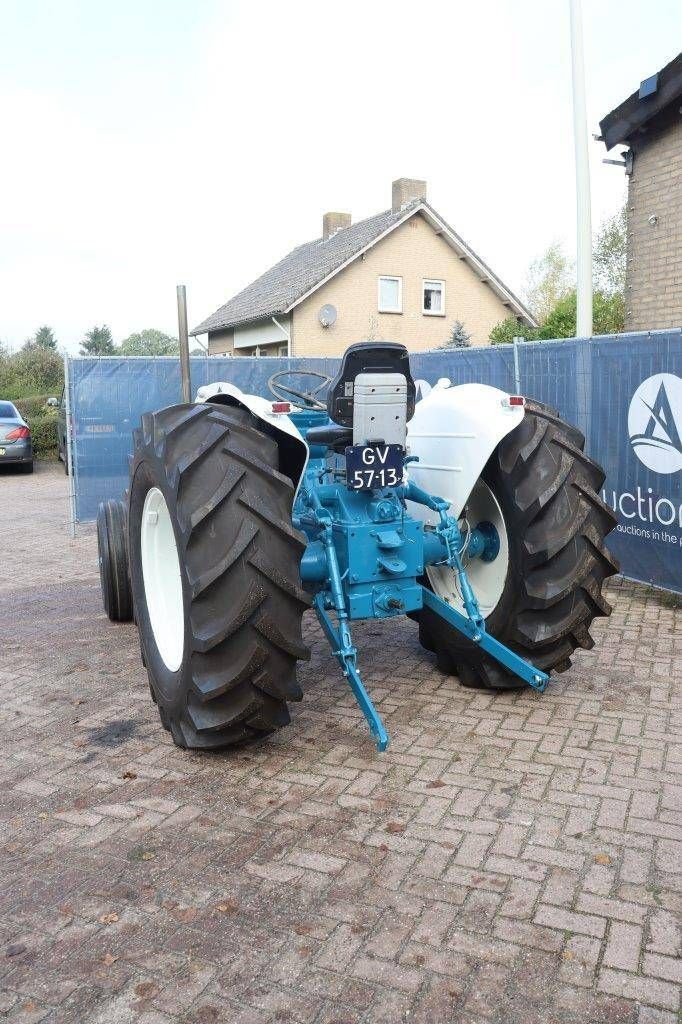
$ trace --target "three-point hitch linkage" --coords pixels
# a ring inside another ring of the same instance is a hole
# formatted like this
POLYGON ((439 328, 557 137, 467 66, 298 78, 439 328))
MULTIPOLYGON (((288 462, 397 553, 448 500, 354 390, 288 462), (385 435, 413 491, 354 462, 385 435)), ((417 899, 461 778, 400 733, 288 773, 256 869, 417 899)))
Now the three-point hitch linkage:
MULTIPOLYGON (((463 560, 495 561, 501 548, 495 525, 486 521, 466 528, 464 535, 457 519, 449 513, 449 502, 424 491, 413 482, 399 482, 396 486, 349 489, 346 469, 332 451, 313 444, 330 422, 324 413, 307 412, 291 414, 302 434, 311 440, 311 457, 294 505, 293 524, 307 534, 308 544, 301 561, 301 582, 314 594, 313 604, 324 632, 367 721, 379 750, 386 749, 390 737, 366 690, 357 665, 357 649, 352 640, 350 620, 362 618, 389 618, 429 607, 492 658, 541 693, 550 677, 489 634, 463 560), (425 583, 427 566, 449 566, 462 611, 441 598, 425 583), (436 521, 431 527, 410 514, 408 501, 434 512, 436 521)), ((398 480, 403 481, 403 467, 415 459, 403 453, 398 480)))

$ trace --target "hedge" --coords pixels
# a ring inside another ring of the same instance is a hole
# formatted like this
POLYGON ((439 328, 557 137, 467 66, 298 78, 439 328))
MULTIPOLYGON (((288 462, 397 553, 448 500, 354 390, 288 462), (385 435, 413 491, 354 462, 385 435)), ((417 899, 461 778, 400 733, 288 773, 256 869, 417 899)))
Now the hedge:
POLYGON ((13 403, 24 419, 28 420, 43 416, 48 412, 47 401, 50 395, 36 395, 19 399, 15 399, 13 403))
POLYGON ((56 410, 50 409, 44 415, 26 417, 31 431, 34 456, 40 458, 56 458, 58 449, 57 416, 56 410))

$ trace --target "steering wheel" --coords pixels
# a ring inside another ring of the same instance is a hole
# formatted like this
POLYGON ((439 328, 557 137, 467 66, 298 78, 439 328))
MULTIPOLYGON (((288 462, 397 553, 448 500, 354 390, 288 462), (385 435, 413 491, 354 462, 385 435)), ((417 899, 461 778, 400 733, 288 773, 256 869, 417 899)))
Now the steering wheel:
POLYGON ((323 388, 331 382, 332 378, 325 374, 310 370, 284 370, 271 375, 268 381, 268 387, 271 393, 278 399, 282 401, 289 401, 295 408, 303 410, 326 410, 326 403, 319 400, 316 396, 323 388), (310 390, 303 391, 281 382, 281 378, 285 378, 290 376, 299 377, 312 377, 320 382, 315 386, 311 386, 310 390), (296 400, 292 400, 291 395, 296 400))

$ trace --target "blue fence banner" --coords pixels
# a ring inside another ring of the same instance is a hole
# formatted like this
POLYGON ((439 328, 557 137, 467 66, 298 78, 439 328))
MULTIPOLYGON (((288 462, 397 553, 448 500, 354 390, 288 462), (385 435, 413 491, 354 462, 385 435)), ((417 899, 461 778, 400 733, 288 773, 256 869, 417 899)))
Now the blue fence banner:
MULTIPOLYGON (((445 376, 455 383, 482 382, 550 404, 568 422, 577 425, 586 436, 586 452, 604 467, 607 475, 601 497, 618 515, 618 526, 608 540, 625 577, 682 594, 682 330, 676 330, 558 341, 466 349, 449 349, 410 355, 412 372, 422 392, 445 376)), ((68 370, 76 517, 78 523, 94 520, 100 501, 121 495, 127 486, 133 432, 143 413, 181 402, 179 361, 173 358, 70 358, 68 370)), ((192 389, 217 381, 229 381, 248 393, 267 395, 267 380, 275 371, 311 369, 333 376, 341 361, 336 358, 212 358, 191 359, 192 389)))

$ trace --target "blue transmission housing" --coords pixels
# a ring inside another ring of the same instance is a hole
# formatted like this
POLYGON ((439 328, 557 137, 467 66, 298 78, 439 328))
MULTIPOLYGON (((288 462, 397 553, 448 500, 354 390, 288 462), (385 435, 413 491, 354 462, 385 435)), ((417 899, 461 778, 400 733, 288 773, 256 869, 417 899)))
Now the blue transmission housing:
MULTIPOLYGON (((461 558, 465 543, 457 520, 448 514, 449 503, 407 482, 395 486, 362 490, 350 490, 339 443, 319 444, 319 436, 343 437, 339 428, 322 409, 292 412, 291 419, 309 443, 310 458, 293 507, 293 523, 309 540, 301 562, 301 581, 313 595, 313 604, 333 650, 368 722, 380 750, 388 745, 387 732, 365 689, 356 665, 357 653, 352 641, 349 622, 356 619, 387 618, 417 611, 426 604, 494 658, 538 690, 545 690, 549 677, 488 634, 461 558), (422 583, 427 565, 449 565, 455 572, 464 612, 449 605, 422 583), (428 526, 408 513, 407 500, 429 507, 439 520, 436 526, 428 526)), ((466 534, 467 558, 495 559, 500 541, 492 524, 480 523, 466 534)))

